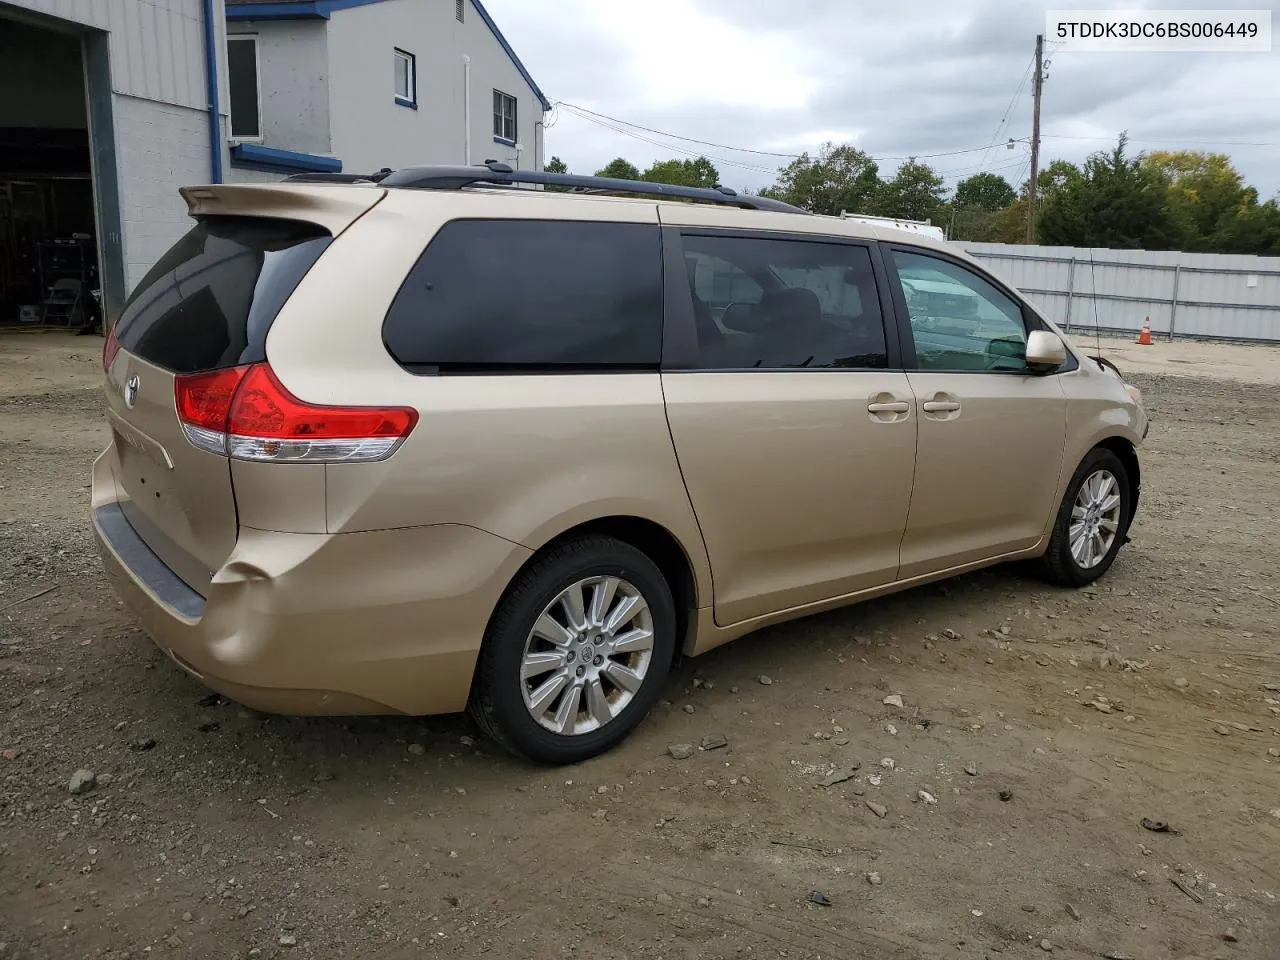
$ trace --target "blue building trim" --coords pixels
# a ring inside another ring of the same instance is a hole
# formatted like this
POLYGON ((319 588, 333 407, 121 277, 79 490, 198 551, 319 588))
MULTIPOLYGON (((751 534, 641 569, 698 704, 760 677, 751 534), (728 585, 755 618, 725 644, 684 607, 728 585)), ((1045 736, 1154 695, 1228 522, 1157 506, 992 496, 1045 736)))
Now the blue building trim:
POLYGON ((329 12, 321 0, 302 0, 298 3, 293 0, 282 0, 282 2, 274 3, 234 5, 228 4, 226 8, 226 17, 228 21, 309 19, 329 19, 329 12))
POLYGON ((231 147, 232 164, 275 171, 341 173, 343 165, 340 159, 296 152, 249 143, 240 143, 231 147))
POLYGON ((383 1, 381 0, 279 0, 273 3, 255 3, 243 4, 227 3, 226 8, 227 21, 264 20, 319 19, 329 19, 332 11, 347 9, 383 1))
POLYGON ((516 68, 540 102, 544 112, 550 111, 552 106, 499 29, 494 21, 482 4, 481 0, 471 0, 473 6, 489 28, 516 68))
POLYGON ((206 66, 207 111, 210 142, 211 175, 213 183, 217 184, 223 182, 222 155, 222 134, 220 117, 217 45, 216 41, 218 25, 215 20, 215 5, 213 0, 204 0, 203 9, 203 20, 206 66))

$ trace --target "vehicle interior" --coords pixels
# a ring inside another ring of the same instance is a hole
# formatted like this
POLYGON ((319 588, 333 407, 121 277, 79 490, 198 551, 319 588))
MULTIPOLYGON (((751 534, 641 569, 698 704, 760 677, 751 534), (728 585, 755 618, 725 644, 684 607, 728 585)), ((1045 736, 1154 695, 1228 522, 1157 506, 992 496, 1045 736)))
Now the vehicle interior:
POLYGON ((1021 314, 1008 312, 1010 307, 999 299, 983 297, 972 285, 947 275, 945 261, 934 261, 939 267, 899 265, 898 271, 908 310, 918 362, 924 367, 932 369, 1021 372, 1026 370, 1026 329, 1021 314), (974 351, 975 344, 985 345, 982 351, 974 351))
POLYGON ((751 245, 736 246, 732 260, 699 252, 685 256, 704 366, 722 368, 747 368, 760 365, 762 357, 775 358, 774 366, 884 367, 884 332, 873 274, 868 270, 798 265, 791 267, 756 259, 751 245))

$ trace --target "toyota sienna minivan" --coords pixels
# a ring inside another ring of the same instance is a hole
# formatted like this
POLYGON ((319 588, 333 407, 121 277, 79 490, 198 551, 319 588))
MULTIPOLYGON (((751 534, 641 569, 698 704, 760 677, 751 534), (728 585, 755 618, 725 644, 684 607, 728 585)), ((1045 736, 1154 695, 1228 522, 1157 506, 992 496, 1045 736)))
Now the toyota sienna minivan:
POLYGON ((422 167, 373 176, 183 189, 194 225, 139 283, 110 334, 103 358, 111 444, 93 465, 92 519, 109 578, 148 634, 175 663, 214 690, 256 709, 293 714, 432 714, 468 710, 488 733, 515 752, 544 763, 578 762, 620 742, 657 702, 672 664, 765 626, 1007 561, 1033 560, 1052 583, 1081 587, 1106 573, 1126 539, 1140 496, 1138 449, 1148 429, 1140 395, 1111 368, 1083 354, 1024 297, 953 246, 916 233, 820 215, 722 188, 696 189, 520 171, 495 163, 474 167, 422 167))

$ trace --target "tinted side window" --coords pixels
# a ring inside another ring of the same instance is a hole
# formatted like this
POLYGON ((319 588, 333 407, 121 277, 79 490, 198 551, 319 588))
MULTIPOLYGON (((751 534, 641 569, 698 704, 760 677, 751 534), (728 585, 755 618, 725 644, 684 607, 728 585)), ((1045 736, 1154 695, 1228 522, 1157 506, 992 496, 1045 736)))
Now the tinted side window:
POLYGON ((686 254, 686 262, 695 295, 715 312, 720 313, 732 303, 760 304, 764 290, 742 270, 731 263, 718 257, 705 254, 686 254))
POLYGON ((1019 304, 975 272, 943 259, 898 250, 893 252, 893 259, 907 306, 919 368, 925 370, 960 371, 1023 371, 1027 369, 1025 360, 1027 332, 1019 304))
POLYGON ((122 349, 175 373, 192 373, 265 360, 266 335, 280 308, 333 239, 322 227, 297 221, 244 217, 208 217, 200 221, 155 264, 132 293, 115 328, 122 349))
POLYGON ((662 323, 661 240, 657 225, 525 220, 466 220, 447 223, 432 240, 408 276, 391 307, 383 330, 387 349, 399 363, 417 372, 566 371, 605 369, 657 369, 660 360, 662 323))
POLYGON ((862 246, 801 240, 688 235, 683 238, 699 342, 700 369, 854 368, 887 368, 885 334, 869 249, 862 246))

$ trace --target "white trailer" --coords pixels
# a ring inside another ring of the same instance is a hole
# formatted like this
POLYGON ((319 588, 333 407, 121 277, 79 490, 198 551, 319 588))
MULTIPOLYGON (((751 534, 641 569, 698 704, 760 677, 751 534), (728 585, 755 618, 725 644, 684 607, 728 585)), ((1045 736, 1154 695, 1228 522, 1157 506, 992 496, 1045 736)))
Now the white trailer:
POLYGON ((886 217, 850 213, 843 210, 840 215, 841 219, 854 220, 875 226, 879 226, 919 233, 938 240, 946 240, 945 234, 942 228, 934 225, 929 221, 917 221, 886 217))

